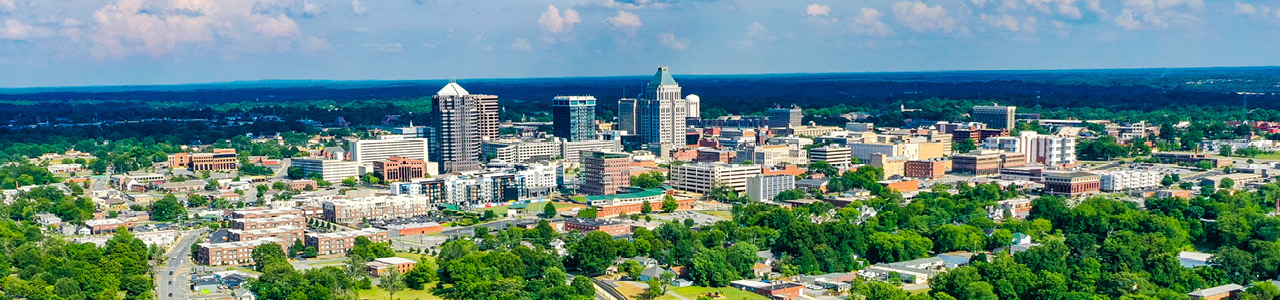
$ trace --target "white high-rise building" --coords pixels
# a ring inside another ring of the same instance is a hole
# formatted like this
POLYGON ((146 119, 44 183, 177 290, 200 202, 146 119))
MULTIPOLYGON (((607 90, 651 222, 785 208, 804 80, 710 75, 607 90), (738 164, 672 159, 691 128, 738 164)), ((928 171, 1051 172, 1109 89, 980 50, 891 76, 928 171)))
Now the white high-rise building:
POLYGON ((1149 171, 1120 171, 1100 175, 1100 190, 1110 192, 1120 191, 1134 189, 1154 188, 1159 186, 1163 177, 1161 173, 1149 171))
POLYGON ((641 95, 636 101, 636 132, 640 137, 641 142, 647 144, 664 144, 682 146, 686 144, 685 137, 687 110, 686 101, 681 95, 681 89, 677 83, 670 74, 667 67, 660 67, 641 95))
POLYGON ((1022 132, 1018 137, 991 137, 982 142, 982 148, 1022 153, 1026 155, 1026 163, 1032 163, 1065 168, 1075 167, 1078 163, 1076 153, 1076 138, 1047 135, 1043 135, 1033 132, 1022 132))
POLYGON ((753 201, 771 201, 779 194, 784 191, 795 189, 795 176, 787 175, 779 175, 757 176, 747 178, 747 193, 749 198, 753 201))
POLYGON ((377 139, 367 140, 348 140, 348 147, 351 159, 361 165, 371 169, 374 161, 384 160, 392 156, 402 157, 411 159, 427 161, 428 165, 433 164, 428 158, 429 149, 428 139, 415 137, 407 135, 381 135, 377 139))
POLYGON ((759 165, 741 165, 718 163, 689 163, 671 167, 669 178, 672 186, 677 189, 700 193, 706 193, 714 183, 719 182, 734 188, 738 192, 746 192, 747 178, 761 174, 762 170, 759 165))

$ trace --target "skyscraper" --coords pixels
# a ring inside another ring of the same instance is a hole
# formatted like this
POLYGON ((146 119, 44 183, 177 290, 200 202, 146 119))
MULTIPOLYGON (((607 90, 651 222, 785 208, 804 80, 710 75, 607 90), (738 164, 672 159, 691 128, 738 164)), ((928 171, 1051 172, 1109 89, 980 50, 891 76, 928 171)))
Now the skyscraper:
POLYGON ((667 144, 675 146, 682 146, 686 144, 685 137, 687 110, 686 101, 681 95, 681 89, 677 83, 670 74, 667 67, 660 67, 657 72, 636 101, 636 131, 642 143, 649 144, 667 144))
POLYGON ((636 134, 636 111, 637 99, 633 98, 620 98, 618 104, 618 123, 617 130, 625 131, 629 134, 636 134))
POLYGON ((481 170, 480 156, 482 147, 480 131, 480 122, 481 114, 479 97, 470 94, 455 82, 450 82, 433 97, 433 105, 430 117, 431 124, 435 129, 431 135, 430 147, 431 157, 439 162, 440 173, 447 173, 476 170, 481 170))
POLYGON ((553 134, 566 140, 572 142, 594 139, 596 130, 595 122, 595 111, 596 99, 592 96, 558 96, 553 99, 553 134))
POLYGON ((793 106, 790 108, 773 108, 769 109, 769 126, 773 128, 788 128, 801 125, 803 115, 802 110, 798 107, 793 106))
POLYGON ((494 95, 473 95, 477 98, 479 116, 478 117, 478 122, 479 136, 483 139, 493 139, 498 137, 499 133, 498 127, 499 109, 498 96, 494 95))
POLYGON ((975 122, 987 123, 987 128, 996 129, 1012 129, 1015 123, 1016 106, 1002 106, 994 105, 992 106, 974 106, 971 114, 975 122))

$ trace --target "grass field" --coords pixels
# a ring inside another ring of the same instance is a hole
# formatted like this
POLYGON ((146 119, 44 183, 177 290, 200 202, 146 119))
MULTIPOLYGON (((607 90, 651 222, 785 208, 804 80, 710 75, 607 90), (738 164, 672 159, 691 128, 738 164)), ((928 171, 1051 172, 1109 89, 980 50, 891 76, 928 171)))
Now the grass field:
POLYGON ((626 296, 630 299, 638 299, 640 295, 647 291, 647 284, 641 283, 644 287, 632 284, 629 282, 622 282, 620 281, 616 283, 620 286, 617 289, 619 292, 626 296))
MULTIPOLYGON (((417 299, 436 300, 443 299, 426 290, 420 290, 406 289, 396 293, 394 297, 397 299, 417 299)), ((380 288, 375 286, 372 290, 363 290, 359 292, 358 299, 383 300, 390 299, 387 292, 380 288)))
MULTIPOLYGON (((417 261, 423 256, 421 254, 404 252, 396 252, 394 256, 409 259, 417 261)), ((426 258, 429 261, 434 262, 436 258, 433 256, 428 255, 426 258)))
POLYGON ((761 300, 769 298, 753 293, 744 291, 729 287, 714 288, 693 286, 676 288, 668 290, 668 294, 654 300, 675 300, 680 299, 671 294, 678 294, 688 299, 695 299, 704 293, 719 292, 724 296, 722 299, 750 299, 761 300))
POLYGON ((727 219, 732 219, 732 213, 727 211, 696 211, 699 213, 727 219))
MULTIPOLYGON (((486 211, 492 211, 499 216, 505 216, 508 210, 508 206, 496 206, 498 207, 493 207, 477 210, 478 213, 482 214, 486 211)), ((543 209, 546 204, 552 202, 540 202, 538 203, 532 203, 528 204, 528 211, 537 213, 541 213, 543 209)), ((566 207, 585 207, 585 205, 565 203, 555 203, 556 209, 562 209, 566 207)))

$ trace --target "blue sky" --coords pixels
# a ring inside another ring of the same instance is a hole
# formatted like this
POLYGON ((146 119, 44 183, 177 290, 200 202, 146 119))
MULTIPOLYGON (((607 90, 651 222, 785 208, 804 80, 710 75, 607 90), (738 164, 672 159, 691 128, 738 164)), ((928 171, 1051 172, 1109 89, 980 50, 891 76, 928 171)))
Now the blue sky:
POLYGON ((648 74, 658 65, 669 65, 675 74, 717 74, 1009 69, 1127 68, 1280 65, 1280 0, 875 0, 847 1, 722 0, 577 0, 555 1, 519 0, 0 0, 0 87, 158 84, 273 79, 325 79, 344 80, 595 76, 648 74))

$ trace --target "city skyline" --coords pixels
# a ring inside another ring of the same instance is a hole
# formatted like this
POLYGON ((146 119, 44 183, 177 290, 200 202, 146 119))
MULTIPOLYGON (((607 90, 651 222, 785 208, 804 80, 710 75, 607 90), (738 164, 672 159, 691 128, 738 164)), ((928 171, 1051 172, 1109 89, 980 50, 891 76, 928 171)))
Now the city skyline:
POLYGON ((1267 1, 1134 0, 1124 1, 1072 0, 1032 1, 1004 0, 872 1, 853 3, 818 1, 532 1, 491 3, 435 1, 261 0, 208 1, 174 0, 61 1, 0 0, 0 63, 0 87, 172 84, 264 80, 404 80, 449 78, 523 78, 640 75, 651 66, 669 65, 685 74, 838 73, 955 70, 1003 70, 1249 66, 1280 65, 1280 59, 1265 54, 1280 49, 1280 37, 1273 33, 1280 24, 1280 4, 1267 1))

